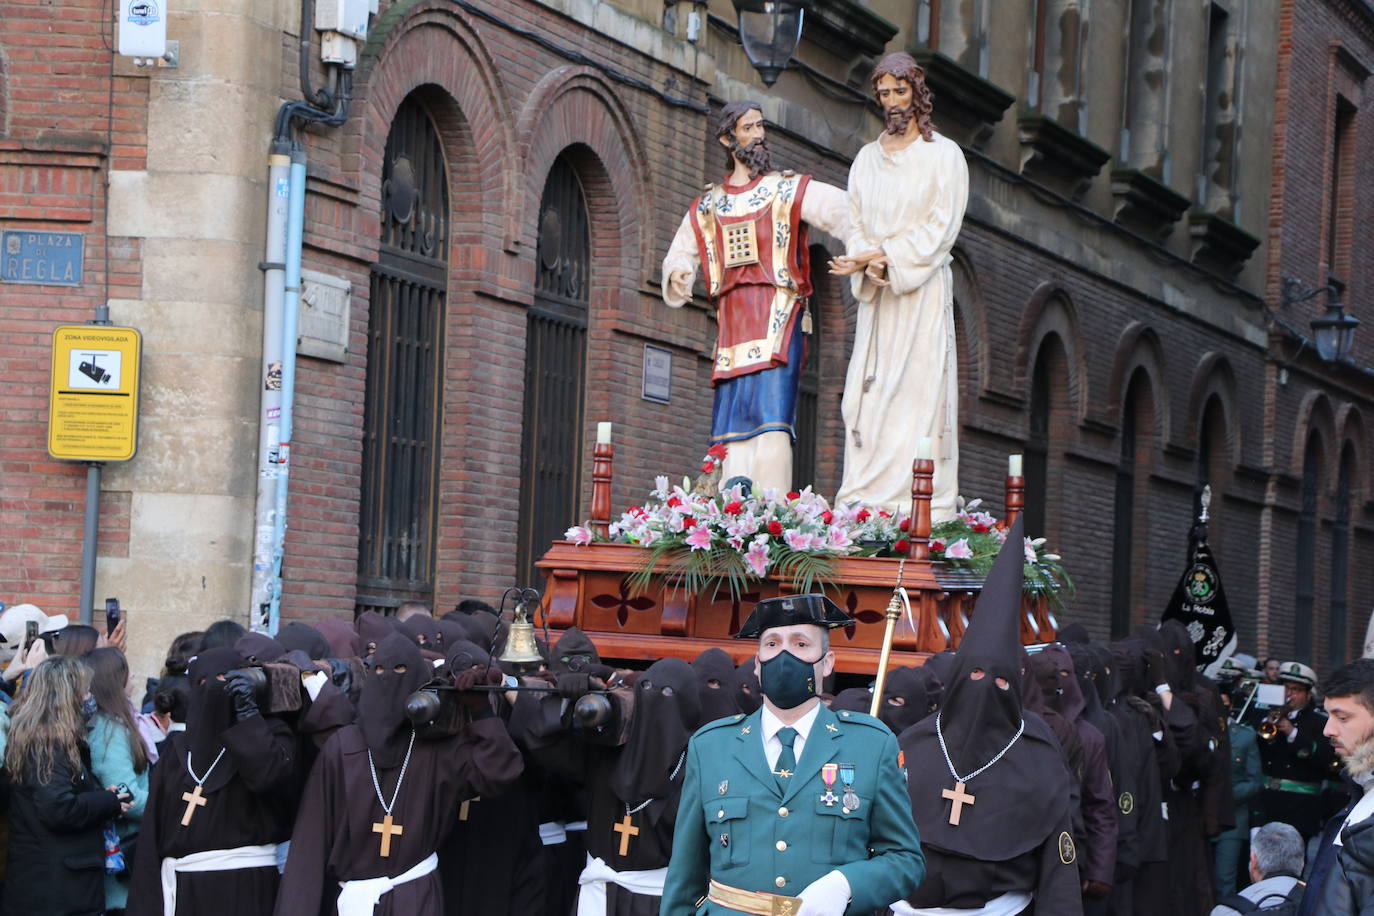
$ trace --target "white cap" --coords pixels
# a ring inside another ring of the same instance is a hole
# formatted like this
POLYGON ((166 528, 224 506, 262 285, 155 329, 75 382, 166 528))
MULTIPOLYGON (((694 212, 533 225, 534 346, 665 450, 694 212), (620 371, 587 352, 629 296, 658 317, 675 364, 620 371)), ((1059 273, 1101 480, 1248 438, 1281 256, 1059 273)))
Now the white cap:
POLYGON ((6 609, 0 616, 0 660, 7 661, 15 656, 23 647, 27 622, 37 621, 40 633, 58 630, 67 626, 70 620, 64 615, 47 615, 39 608, 32 604, 19 604, 6 609))

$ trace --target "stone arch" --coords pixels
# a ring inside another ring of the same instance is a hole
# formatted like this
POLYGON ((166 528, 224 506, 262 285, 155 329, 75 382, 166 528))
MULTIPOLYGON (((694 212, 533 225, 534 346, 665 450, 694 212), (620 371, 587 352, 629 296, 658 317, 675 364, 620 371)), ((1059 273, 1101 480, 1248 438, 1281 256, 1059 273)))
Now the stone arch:
POLYGON ((1350 476, 1352 505, 1359 505, 1368 494, 1369 488, 1363 484, 1364 474, 1362 469, 1366 467, 1367 443, 1367 433, 1362 413, 1358 407, 1352 404, 1346 403, 1339 408, 1335 417, 1336 439, 1336 462, 1342 461, 1346 447, 1350 447, 1353 453, 1355 473, 1350 476))
POLYGON ((478 33, 453 6, 440 0, 413 0, 391 6, 378 20, 362 53, 354 93, 357 116, 349 121, 343 138, 345 169, 360 176, 360 206, 366 211, 379 205, 381 164, 387 135, 401 101, 417 88, 431 85, 444 101, 431 107, 443 133, 463 133, 463 149, 446 149, 449 158, 452 212, 459 212, 462 199, 476 200, 465 221, 473 233, 454 232, 454 271, 461 272, 471 263, 473 251, 484 239, 501 238, 506 251, 512 251, 518 231, 511 208, 481 205, 498 190, 505 200, 516 199, 519 177, 513 117, 496 63, 478 33))
POLYGON ((1127 325, 1117 342, 1108 383, 1106 403, 1118 419, 1124 404, 1128 388, 1137 371, 1144 371, 1149 381, 1154 438, 1161 444, 1170 440, 1170 399, 1162 347, 1157 333, 1142 322, 1136 321, 1127 325))
MULTIPOLYGON (((1339 453, 1336 435, 1335 414, 1328 396, 1318 388, 1308 392, 1301 402, 1294 428, 1290 466, 1291 473, 1300 478, 1303 472, 1307 441, 1310 433, 1315 432, 1319 436, 1323 464, 1330 464, 1333 454, 1339 453)), ((1319 479, 1328 483, 1334 478, 1327 467, 1318 468, 1319 479)))
POLYGON ((987 364, 988 356, 986 318, 981 287, 971 259, 966 251, 957 246, 952 251, 952 264, 953 310, 956 332, 960 400, 969 403, 984 390, 988 377, 987 364))
POLYGON ((1225 419, 1225 432, 1228 453, 1232 455, 1242 454, 1242 430, 1239 421, 1239 410, 1236 398, 1236 381, 1233 368, 1226 356, 1216 351, 1210 351, 1201 358, 1194 370, 1189 391, 1187 423, 1184 432, 1184 442, 1190 446, 1196 446, 1205 407, 1214 396, 1220 401, 1225 419))
POLYGON ((1015 391, 1029 391, 1036 361, 1046 337, 1052 334, 1058 337, 1064 350, 1067 373, 1066 385, 1073 416, 1081 421, 1085 404, 1090 401, 1078 319, 1075 308, 1065 288, 1053 281, 1046 281, 1035 289, 1027 303, 1018 329, 1014 373, 1015 391))
POLYGON ((593 255, 606 267, 616 261, 616 289, 631 298, 648 280, 653 262, 652 208, 648 206, 648 157, 629 113, 610 85, 594 68, 568 65, 549 72, 536 85, 521 110, 517 125, 518 147, 522 152, 525 193, 512 198, 510 208, 529 251, 538 233, 534 218, 546 176, 556 157, 574 148, 573 161, 585 185, 592 222, 603 229, 614 227, 614 235, 597 234, 593 255))

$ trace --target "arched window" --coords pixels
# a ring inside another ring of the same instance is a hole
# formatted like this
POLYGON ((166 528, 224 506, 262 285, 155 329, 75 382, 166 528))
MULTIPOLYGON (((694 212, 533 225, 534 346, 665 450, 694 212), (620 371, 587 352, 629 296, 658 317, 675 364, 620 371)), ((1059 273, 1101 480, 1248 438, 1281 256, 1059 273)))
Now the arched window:
POLYGON ((1143 563, 1137 561, 1137 545, 1143 546, 1147 540, 1142 530, 1146 513, 1145 496, 1148 477, 1153 409, 1152 395, 1149 377, 1144 369, 1137 369, 1131 377, 1122 409, 1121 431, 1115 481, 1112 566, 1111 629, 1114 639, 1126 635, 1137 616, 1134 610, 1144 607, 1146 570, 1143 563))
POLYGON ((820 437, 819 401, 821 387, 822 305, 832 306, 838 298, 833 279, 819 267, 829 260, 829 254, 822 246, 812 245, 810 251, 810 262, 813 266, 811 278, 814 288, 808 304, 812 333, 806 337, 806 356, 800 377, 794 429, 797 437, 793 445, 793 489, 798 490, 817 483, 818 450, 820 437))
POLYGON ((539 208, 536 294, 528 313, 521 469, 521 507, 517 567, 522 585, 540 581, 534 564, 551 543, 571 524, 577 524, 583 448, 582 436, 590 272, 590 240, 588 210, 582 185, 567 157, 558 156, 549 172, 539 208))
POLYGON ((386 611, 409 599, 433 603, 438 461, 442 387, 443 335, 448 272, 449 210, 445 157, 436 126, 414 93, 400 104, 386 142, 383 166, 381 236, 378 259, 371 270, 356 609, 386 611))
POLYGON ((1324 458, 1320 435, 1314 431, 1309 433, 1304 452, 1296 542, 1294 546, 1296 586, 1294 616, 1294 653, 1296 660, 1311 662, 1313 650, 1313 610, 1314 606, 1320 470, 1324 458))
POLYGON ((1023 471, 1026 482, 1024 518, 1026 535, 1032 537, 1053 536, 1057 513, 1051 491, 1052 442, 1065 435, 1067 362, 1061 340, 1056 334, 1049 334, 1042 341, 1033 369, 1029 410, 1027 440, 1025 445, 1023 471))
POLYGON ((1353 444, 1346 442, 1339 465, 1335 497, 1334 522, 1332 527, 1329 614, 1328 667, 1333 669, 1345 663, 1346 657, 1350 535, 1351 491, 1355 475, 1355 456, 1353 444))

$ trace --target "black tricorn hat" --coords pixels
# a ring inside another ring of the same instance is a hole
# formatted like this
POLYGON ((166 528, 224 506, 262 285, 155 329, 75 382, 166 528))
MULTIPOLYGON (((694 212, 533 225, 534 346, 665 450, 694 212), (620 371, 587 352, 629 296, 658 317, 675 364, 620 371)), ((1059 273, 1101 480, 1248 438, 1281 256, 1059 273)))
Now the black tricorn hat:
POLYGON ((822 594, 782 596, 761 601, 756 605, 734 638, 758 638, 765 630, 776 627, 804 624, 814 625, 829 629, 848 626, 856 622, 830 599, 822 594))

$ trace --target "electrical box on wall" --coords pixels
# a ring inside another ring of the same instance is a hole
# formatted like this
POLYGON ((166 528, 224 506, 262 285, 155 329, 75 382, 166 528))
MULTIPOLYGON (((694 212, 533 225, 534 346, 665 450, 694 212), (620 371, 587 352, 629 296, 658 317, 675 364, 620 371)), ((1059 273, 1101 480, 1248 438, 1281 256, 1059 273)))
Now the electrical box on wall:
POLYGON ((120 0, 117 30, 118 53, 122 56, 142 58, 161 58, 167 51, 167 17, 166 0, 120 0))
POLYGON ((320 31, 335 32, 359 40, 366 39, 369 16, 375 7, 370 0, 317 0, 315 11, 315 28, 320 31))

